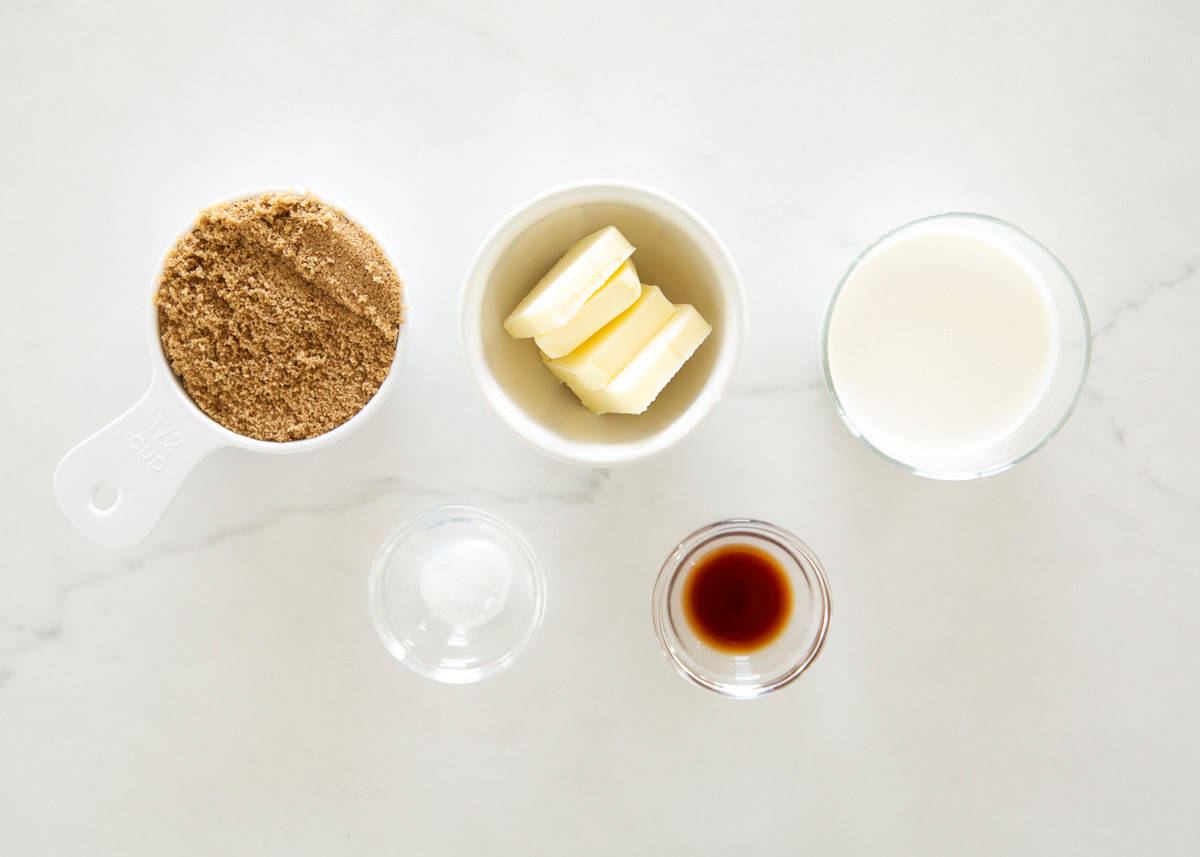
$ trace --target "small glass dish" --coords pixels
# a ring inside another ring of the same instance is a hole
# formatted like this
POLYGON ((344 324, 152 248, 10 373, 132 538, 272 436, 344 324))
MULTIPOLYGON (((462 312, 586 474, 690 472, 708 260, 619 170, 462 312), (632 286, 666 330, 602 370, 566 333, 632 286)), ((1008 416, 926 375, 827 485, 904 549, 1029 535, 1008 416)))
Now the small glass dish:
POLYGON ((754 698, 780 688, 797 678, 817 658, 826 638, 830 616, 830 595, 823 567, 809 547, 786 530, 766 522, 745 518, 717 521, 690 534, 670 554, 660 571, 651 597, 654 629, 669 659, 680 675, 699 686, 737 700, 754 698), (752 547, 771 556, 786 576, 791 588, 791 611, 784 627, 772 641, 752 652, 734 653, 708 645, 689 623, 683 599, 687 581, 701 560, 717 549, 736 545, 752 547))
POLYGON ((375 629, 388 652, 418 674, 444 683, 463 684, 479 681, 508 667, 532 640, 543 620, 546 596, 545 578, 535 555, 523 537, 496 516, 464 505, 433 508, 402 524, 389 535, 375 557, 368 580, 369 609, 375 629), (434 554, 466 539, 481 539, 493 545, 507 559, 511 574, 503 605, 497 614, 475 628, 452 625, 432 614, 421 595, 420 572, 434 554))
POLYGON ((983 214, 952 212, 920 218, 888 232, 861 252, 842 277, 829 301, 823 325, 821 355, 825 385, 837 411, 849 431, 879 457, 915 475, 942 480, 970 480, 1006 471, 1041 448, 1066 423, 1081 395, 1091 357, 1091 334, 1089 318, 1083 297, 1066 266, 1040 241, 1011 223, 983 214), (1005 252, 1038 282, 1053 320, 1054 365, 1032 410, 1001 438, 968 451, 933 452, 885 451, 885 444, 860 425, 839 389, 831 365, 831 330, 841 294, 858 269, 901 240, 928 234, 950 234, 975 238, 1005 252))

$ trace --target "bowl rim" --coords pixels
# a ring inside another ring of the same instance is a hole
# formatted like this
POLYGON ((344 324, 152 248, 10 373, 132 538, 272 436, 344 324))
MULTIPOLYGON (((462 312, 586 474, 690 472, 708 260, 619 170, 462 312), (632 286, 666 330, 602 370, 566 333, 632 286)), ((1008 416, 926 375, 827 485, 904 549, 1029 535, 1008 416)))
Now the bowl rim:
POLYGON ((741 359, 748 325, 744 286, 730 251, 710 224, 692 208, 669 194, 637 182, 614 179, 590 179, 558 185, 533 196, 509 211, 483 240, 470 263, 464 277, 459 306, 459 342, 473 383, 501 422, 528 445, 560 461, 592 467, 607 467, 644 459, 668 450, 696 428, 709 414, 728 389, 741 359), (488 274, 502 252, 516 236, 543 217, 583 198, 607 198, 632 204, 653 203, 671 213, 673 221, 694 236, 716 270, 717 285, 727 316, 722 332, 721 346, 711 373, 691 404, 669 424, 645 438, 611 443, 570 439, 534 421, 515 403, 489 369, 483 355, 480 317, 488 274))

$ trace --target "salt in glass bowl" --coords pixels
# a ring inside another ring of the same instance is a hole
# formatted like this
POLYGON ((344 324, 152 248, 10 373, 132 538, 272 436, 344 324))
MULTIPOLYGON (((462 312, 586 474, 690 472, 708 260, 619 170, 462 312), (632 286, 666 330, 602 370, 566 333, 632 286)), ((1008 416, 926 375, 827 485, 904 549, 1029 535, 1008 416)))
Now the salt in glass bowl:
POLYGON ((467 506, 448 506, 430 509, 397 527, 384 542, 373 561, 368 582, 369 609, 373 623, 384 646, 396 658, 418 674, 444 683, 463 684, 479 681, 507 668, 528 645, 542 623, 546 598, 545 578, 535 555, 524 537, 496 516, 467 506), (420 593, 420 572, 432 555, 464 539, 482 539, 497 547, 509 561, 511 577, 503 607, 486 623, 474 628, 450 625, 429 611, 420 593))

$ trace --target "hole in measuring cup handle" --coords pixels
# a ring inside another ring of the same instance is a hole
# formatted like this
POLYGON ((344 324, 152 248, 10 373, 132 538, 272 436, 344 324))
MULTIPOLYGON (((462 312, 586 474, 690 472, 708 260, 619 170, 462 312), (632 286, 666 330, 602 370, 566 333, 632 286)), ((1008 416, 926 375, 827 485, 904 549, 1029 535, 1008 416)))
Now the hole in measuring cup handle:
POLYGON ((91 509, 98 514, 105 514, 115 509, 121 498, 120 488, 110 482, 100 482, 93 490, 91 500, 91 509))

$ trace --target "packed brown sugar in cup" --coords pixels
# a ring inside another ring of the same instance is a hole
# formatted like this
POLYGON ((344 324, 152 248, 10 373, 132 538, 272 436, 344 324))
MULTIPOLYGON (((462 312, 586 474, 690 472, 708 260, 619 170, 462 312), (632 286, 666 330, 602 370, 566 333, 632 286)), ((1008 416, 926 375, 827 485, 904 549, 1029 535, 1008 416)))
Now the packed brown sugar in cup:
POLYGON ((267 193, 206 208, 165 257, 156 298, 163 351, 188 394, 207 415, 234 432, 259 440, 286 441, 316 437, 348 421, 372 398, 388 374, 395 352, 399 327, 403 322, 402 281, 373 237, 339 211, 310 194, 267 193))

